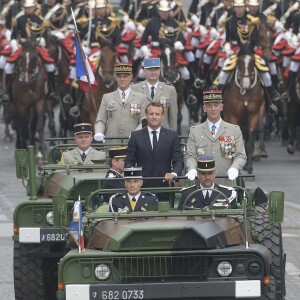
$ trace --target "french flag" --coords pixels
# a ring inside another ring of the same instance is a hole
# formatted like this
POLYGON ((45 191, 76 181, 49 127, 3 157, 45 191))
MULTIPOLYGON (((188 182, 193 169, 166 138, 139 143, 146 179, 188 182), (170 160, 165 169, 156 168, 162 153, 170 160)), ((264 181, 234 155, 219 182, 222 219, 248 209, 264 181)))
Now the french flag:
POLYGON ((87 75, 86 76, 85 70, 85 66, 88 73, 91 86, 92 92, 96 92, 98 87, 97 84, 94 74, 96 70, 96 68, 93 64, 88 58, 82 49, 80 44, 78 38, 77 34, 75 34, 75 38, 76 58, 76 75, 79 80, 79 83, 80 89, 86 92, 90 92, 87 75), (82 55, 84 57, 84 61, 82 57, 82 55))
POLYGON ((83 252, 85 248, 84 245, 84 240, 82 226, 82 205, 80 199, 80 195, 78 200, 74 202, 73 213, 73 217, 70 225, 69 232, 70 234, 76 242, 78 246, 79 252, 83 252))

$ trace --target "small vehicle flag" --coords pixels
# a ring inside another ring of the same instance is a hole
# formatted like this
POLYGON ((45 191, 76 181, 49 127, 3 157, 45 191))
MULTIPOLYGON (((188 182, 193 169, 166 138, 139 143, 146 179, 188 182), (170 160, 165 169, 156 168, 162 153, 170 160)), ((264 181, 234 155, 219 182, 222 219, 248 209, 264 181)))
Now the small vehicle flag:
POLYGON ((83 252, 84 250, 84 240, 82 226, 82 205, 80 199, 80 195, 78 200, 74 202, 73 215, 69 230, 70 234, 77 244, 79 249, 79 252, 83 252))

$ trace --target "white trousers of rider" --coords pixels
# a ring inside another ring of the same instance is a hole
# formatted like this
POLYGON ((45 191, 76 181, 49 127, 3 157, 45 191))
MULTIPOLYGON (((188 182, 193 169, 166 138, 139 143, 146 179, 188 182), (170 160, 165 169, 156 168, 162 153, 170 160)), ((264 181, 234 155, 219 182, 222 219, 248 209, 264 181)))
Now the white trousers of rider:
POLYGON ((211 55, 209 55, 205 53, 204 56, 203 62, 206 64, 211 64, 211 62, 213 58, 213 56, 211 55))
POLYGON ((182 66, 184 67, 179 67, 179 71, 183 80, 189 80, 190 78, 190 73, 186 66, 182 66))
POLYGON ((0 57, 0 69, 4 70, 3 69, 5 68, 6 62, 6 57, 2 55, 0 57))

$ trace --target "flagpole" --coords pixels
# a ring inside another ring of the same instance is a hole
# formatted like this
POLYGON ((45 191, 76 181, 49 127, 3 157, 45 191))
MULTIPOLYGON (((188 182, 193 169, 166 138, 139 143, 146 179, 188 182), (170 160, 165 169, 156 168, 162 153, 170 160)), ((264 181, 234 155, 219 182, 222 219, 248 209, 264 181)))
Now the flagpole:
POLYGON ((82 251, 81 239, 83 238, 81 236, 82 232, 81 234, 82 228, 82 209, 80 195, 79 196, 78 200, 79 202, 79 216, 78 233, 78 252, 81 253, 82 251))
POLYGON ((96 116, 97 114, 97 108, 95 99, 93 95, 92 90, 89 74, 87 69, 85 55, 83 52, 82 45, 78 30, 77 25, 74 14, 73 10, 71 7, 71 11, 76 33, 75 32, 78 41, 80 53, 83 63, 85 74, 86 74, 89 88, 92 101, 92 107, 95 113, 96 116))

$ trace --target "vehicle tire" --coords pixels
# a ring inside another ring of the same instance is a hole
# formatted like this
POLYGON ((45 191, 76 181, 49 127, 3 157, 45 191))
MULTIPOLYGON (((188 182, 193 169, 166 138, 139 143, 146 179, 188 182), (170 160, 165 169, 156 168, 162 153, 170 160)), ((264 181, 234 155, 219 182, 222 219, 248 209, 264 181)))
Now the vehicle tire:
MULTIPOLYGON (((52 285, 52 281, 55 281, 55 278, 51 278, 51 282, 48 281, 50 276, 49 275, 49 262, 45 266, 46 259, 34 255, 36 248, 40 245, 32 244, 22 244, 18 242, 14 242, 14 280, 15 300, 31 300, 35 299, 44 300, 55 300, 55 290, 50 293, 47 289, 47 286, 52 285)), ((57 284, 57 278, 56 281, 57 284)))
POLYGON ((272 291, 272 285, 271 288, 271 292, 266 295, 266 299, 271 299, 284 300, 286 295, 285 284, 285 255, 283 250, 282 237, 282 231, 280 223, 274 225, 274 228, 268 221, 268 215, 258 216, 251 218, 251 222, 252 230, 256 231, 258 235, 256 240, 270 250, 272 254, 272 258, 271 273, 275 280, 275 288, 276 294, 274 299, 274 294, 272 291))

